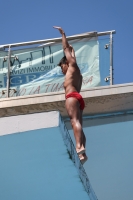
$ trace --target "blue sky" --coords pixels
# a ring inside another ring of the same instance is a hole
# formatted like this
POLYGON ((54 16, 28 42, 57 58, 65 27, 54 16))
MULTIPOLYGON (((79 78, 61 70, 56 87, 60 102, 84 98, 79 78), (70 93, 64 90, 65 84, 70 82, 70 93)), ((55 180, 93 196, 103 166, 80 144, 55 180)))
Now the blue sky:
POLYGON ((133 73, 132 50, 133 43, 132 36, 133 29, 132 22, 132 12, 133 2, 130 0, 125 1, 123 0, 107 0, 109 1, 103 0, 100 1, 96 0, 91 1, 89 0, 80 1, 82 0, 66 0, 68 1, 60 0, 33 0, 35 1, 27 0, 20 1, 14 0, 6 2, 1 0, 0 7, 1 5, 0 19, 1 17, 1 31, 0 44, 5 44, 37 40, 60 37, 58 31, 52 28, 53 25, 62 26, 65 31, 67 36, 80 33, 92 31, 96 31, 100 32, 112 30, 116 30, 116 34, 114 36, 114 84, 126 83, 133 82, 132 71, 133 73))

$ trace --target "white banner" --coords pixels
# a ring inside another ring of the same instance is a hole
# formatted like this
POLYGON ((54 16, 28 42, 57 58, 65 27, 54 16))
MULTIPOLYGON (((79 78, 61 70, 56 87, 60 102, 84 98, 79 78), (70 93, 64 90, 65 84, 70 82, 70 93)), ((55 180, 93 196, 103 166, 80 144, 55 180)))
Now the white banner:
MULTIPOLYGON (((62 48, 62 43, 50 43, 41 46, 29 49, 19 50, 11 52, 11 63, 10 84, 10 88, 16 89, 17 93, 11 92, 10 96, 19 96, 35 94, 53 92, 57 92, 63 90, 64 75, 62 73, 61 69, 58 65, 59 62, 64 55, 62 48)), ((88 39, 74 40, 69 43, 73 46, 75 51, 76 59, 82 75, 83 76, 82 89, 86 89, 91 87, 100 86, 99 58, 99 47, 98 43, 97 38, 88 39)), ((8 61, 4 60, 5 52, 0 54, 0 84, 1 90, 6 87, 7 75, 7 71, 8 61)), ((0 97, 6 97, 3 95, 1 91, 0 97)))

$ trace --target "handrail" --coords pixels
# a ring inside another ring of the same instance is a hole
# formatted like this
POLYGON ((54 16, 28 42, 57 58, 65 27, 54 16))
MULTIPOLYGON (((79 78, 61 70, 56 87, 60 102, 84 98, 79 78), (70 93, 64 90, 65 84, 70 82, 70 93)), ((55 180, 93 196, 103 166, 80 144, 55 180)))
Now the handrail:
MULTIPOLYGON (((29 45, 38 44, 52 42, 61 42, 62 40, 61 36, 60 38, 47 39, 43 40, 32 41, 26 42, 16 43, 10 44, 0 45, 0 48, 8 48, 9 46, 12 47, 25 46, 29 45)), ((89 37, 93 37, 106 35, 110 35, 110 33, 114 34, 117 32, 114 30, 111 31, 101 32, 94 31, 92 32, 81 33, 83 34, 78 34, 71 36, 69 36, 67 37, 68 41, 76 39, 86 38, 89 37)))

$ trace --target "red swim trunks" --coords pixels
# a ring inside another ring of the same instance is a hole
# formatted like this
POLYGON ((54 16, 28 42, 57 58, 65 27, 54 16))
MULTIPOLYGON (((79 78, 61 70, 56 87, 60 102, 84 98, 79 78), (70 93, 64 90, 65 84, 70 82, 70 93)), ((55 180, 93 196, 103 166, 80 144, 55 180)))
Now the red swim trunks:
POLYGON ((80 109, 83 110, 85 106, 85 105, 84 101, 81 95, 77 92, 73 92, 69 93, 67 96, 66 94, 66 99, 70 97, 74 97, 75 98, 79 101, 80 105, 80 109))

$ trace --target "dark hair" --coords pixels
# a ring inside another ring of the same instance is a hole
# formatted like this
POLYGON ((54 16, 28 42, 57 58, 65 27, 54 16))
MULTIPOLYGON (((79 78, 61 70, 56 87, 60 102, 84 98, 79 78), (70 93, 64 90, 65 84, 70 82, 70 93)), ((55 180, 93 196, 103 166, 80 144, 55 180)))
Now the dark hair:
POLYGON ((62 64, 66 64, 67 63, 67 59, 65 55, 60 61, 58 64, 58 66, 62 67, 61 66, 62 64))

